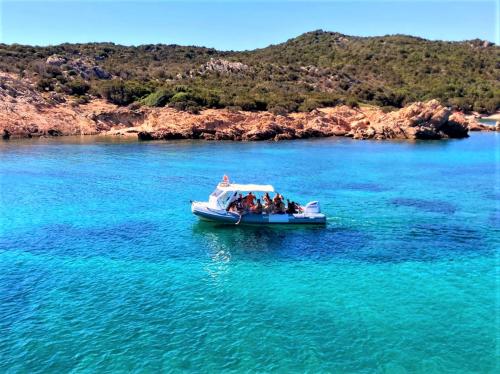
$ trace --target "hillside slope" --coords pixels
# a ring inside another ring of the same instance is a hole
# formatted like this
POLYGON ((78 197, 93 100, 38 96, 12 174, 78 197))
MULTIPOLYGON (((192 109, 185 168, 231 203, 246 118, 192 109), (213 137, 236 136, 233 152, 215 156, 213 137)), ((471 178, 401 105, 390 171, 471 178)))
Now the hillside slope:
POLYGON ((120 106, 135 103, 151 106, 171 106, 178 109, 196 112, 203 108, 233 107, 246 110, 269 110, 275 113, 309 111, 318 107, 331 106, 344 102, 352 106, 362 102, 391 108, 404 106, 412 102, 437 98, 444 104, 460 109, 491 113, 500 108, 500 48, 488 42, 479 40, 459 42, 429 41, 424 39, 401 35, 377 37, 354 37, 331 32, 315 31, 307 33, 278 45, 246 52, 225 52, 207 48, 171 45, 146 45, 131 47, 105 43, 69 44, 45 47, 0 44, 0 71, 12 73, 33 84, 41 91, 75 96, 81 104, 93 97, 101 97, 120 106))

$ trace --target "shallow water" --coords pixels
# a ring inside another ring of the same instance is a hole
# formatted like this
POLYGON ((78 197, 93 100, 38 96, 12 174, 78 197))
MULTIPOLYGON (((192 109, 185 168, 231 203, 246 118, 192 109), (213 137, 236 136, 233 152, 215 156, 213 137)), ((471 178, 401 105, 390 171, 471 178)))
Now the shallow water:
POLYGON ((97 138, 72 138, 0 142, 0 372, 131 371, 192 371, 369 372, 494 372, 498 312, 497 257, 500 217, 498 134, 478 134, 464 140, 417 142, 381 142, 328 139, 274 143, 190 142, 139 142, 97 138), (198 222, 189 211, 189 199, 204 200, 225 172, 238 182, 272 183, 282 194, 304 204, 309 199, 318 199, 330 220, 326 228, 294 228, 215 226, 198 222))

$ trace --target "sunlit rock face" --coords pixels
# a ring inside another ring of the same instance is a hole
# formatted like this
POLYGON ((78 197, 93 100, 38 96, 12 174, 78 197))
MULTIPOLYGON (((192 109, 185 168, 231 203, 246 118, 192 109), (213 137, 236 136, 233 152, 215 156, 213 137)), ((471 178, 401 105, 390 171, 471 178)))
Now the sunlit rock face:
MULTIPOLYGON (((136 136, 143 140, 168 139, 192 139, 244 141, 283 140, 318 137, 345 136, 357 139, 439 139, 468 137, 468 130, 475 131, 495 130, 494 126, 482 126, 474 119, 444 107, 436 100, 417 102, 399 110, 387 113, 375 107, 352 108, 345 105, 314 110, 310 112, 283 115, 266 112, 252 112, 223 109, 208 109, 195 114, 170 108, 128 107, 120 107, 100 99, 94 99, 87 103, 78 104, 70 97, 50 92, 39 92, 28 82, 2 72, 0 88, 0 131, 2 138, 97 134, 136 136)), ((53 63, 60 63, 59 59, 53 57, 53 63)))

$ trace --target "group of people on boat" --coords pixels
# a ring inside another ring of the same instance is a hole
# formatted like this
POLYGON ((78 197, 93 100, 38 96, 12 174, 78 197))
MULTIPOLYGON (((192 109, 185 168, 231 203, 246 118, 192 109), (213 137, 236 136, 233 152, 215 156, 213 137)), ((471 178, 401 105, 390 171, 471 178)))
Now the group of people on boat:
POLYGON ((286 198, 286 207, 285 205, 283 195, 277 193, 272 199, 267 191, 261 198, 257 198, 251 191, 248 195, 244 196, 241 193, 235 192, 231 197, 228 202, 226 210, 242 214, 250 213, 255 214, 261 214, 265 213, 270 214, 290 214, 299 213, 302 209, 300 205, 286 198))

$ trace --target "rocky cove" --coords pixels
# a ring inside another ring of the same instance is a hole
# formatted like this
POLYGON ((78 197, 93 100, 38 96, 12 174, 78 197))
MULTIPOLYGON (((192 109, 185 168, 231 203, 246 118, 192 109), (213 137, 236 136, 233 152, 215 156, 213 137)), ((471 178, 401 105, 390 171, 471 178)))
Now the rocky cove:
POLYGON ((374 106, 351 107, 344 105, 305 112, 280 115, 267 112, 252 112, 223 109, 207 109, 195 114, 168 108, 154 108, 143 106, 120 107, 100 99, 94 99, 89 102, 79 104, 72 99, 52 93, 39 93, 26 82, 4 74, 0 88, 0 132, 4 139, 73 135, 97 135, 134 136, 141 140, 197 139, 216 140, 253 141, 272 140, 276 141, 317 137, 344 136, 359 139, 432 139, 463 138, 468 136, 469 131, 498 131, 500 127, 480 124, 476 119, 445 107, 436 100, 414 103, 404 108, 386 113, 374 106))

